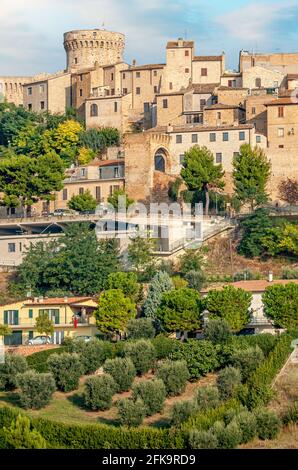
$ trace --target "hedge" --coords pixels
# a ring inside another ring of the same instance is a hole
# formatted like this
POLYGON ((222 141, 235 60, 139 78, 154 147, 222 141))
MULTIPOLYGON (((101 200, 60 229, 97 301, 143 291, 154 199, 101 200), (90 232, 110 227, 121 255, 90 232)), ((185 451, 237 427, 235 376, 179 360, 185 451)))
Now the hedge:
POLYGON ((42 351, 34 353, 33 354, 26 357, 29 368, 41 373, 49 372, 47 361, 48 357, 52 355, 53 354, 60 354, 64 352, 69 352, 69 347, 63 346, 61 347, 55 348, 42 351))
MULTIPOLYGON (((171 429, 129 428, 95 424, 89 425, 70 425, 40 418, 30 418, 33 429, 37 430, 48 442, 50 447, 55 448, 90 449, 182 449, 187 447, 182 434, 171 429)), ((3 426, 10 426, 11 421, 21 412, 5 406, 0 408, 0 428, 3 426)))

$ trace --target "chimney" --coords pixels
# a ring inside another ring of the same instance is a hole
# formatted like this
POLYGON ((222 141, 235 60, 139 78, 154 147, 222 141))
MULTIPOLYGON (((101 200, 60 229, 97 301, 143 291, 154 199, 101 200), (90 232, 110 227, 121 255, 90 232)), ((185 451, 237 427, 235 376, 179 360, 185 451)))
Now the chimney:
POLYGON ((183 42, 184 42, 183 38, 178 38, 178 45, 179 47, 183 47, 183 42))
POLYGON ((268 282, 273 282, 273 272, 271 271, 269 271, 268 276, 268 282))
POLYGON ((136 65, 136 59, 133 59, 132 64, 133 67, 137 66, 136 65))

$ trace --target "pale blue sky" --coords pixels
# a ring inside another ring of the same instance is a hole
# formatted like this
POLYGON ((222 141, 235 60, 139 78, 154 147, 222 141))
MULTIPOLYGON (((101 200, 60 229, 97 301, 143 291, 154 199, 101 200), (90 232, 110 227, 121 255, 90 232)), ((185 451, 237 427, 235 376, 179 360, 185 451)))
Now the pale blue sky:
POLYGON ((0 19, 0 75, 19 74, 31 74, 61 70, 65 67, 65 55, 63 47, 63 32, 74 29, 89 29, 101 27, 104 21, 106 29, 122 32, 126 35, 126 59, 129 63, 135 58, 138 63, 161 62, 165 61, 165 45, 168 40, 187 35, 187 39, 194 39, 196 43, 196 54, 216 54, 225 51, 227 55, 227 66, 237 69, 239 49, 245 49, 260 52, 298 52, 298 0, 287 0, 281 1, 269 0, 181 0, 32 0, 1 0, 0 19))

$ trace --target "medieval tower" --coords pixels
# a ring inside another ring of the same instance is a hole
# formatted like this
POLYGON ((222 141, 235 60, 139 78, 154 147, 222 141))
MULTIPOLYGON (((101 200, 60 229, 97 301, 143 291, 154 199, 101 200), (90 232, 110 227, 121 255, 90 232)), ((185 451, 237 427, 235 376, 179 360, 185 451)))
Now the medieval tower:
POLYGON ((94 66, 96 62, 99 65, 110 65, 123 61, 123 55, 125 44, 125 37, 123 34, 99 29, 94 29, 90 30, 76 30, 64 33, 64 46, 67 56, 67 71, 74 71, 94 66))

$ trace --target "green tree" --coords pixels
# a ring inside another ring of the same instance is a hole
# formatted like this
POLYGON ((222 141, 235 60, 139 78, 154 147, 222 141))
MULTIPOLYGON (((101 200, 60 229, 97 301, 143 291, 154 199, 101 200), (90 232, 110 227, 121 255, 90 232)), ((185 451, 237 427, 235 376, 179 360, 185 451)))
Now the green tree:
POLYGON ((162 297, 165 292, 173 290, 174 286, 172 281, 169 275, 166 272, 160 271, 155 274, 149 287, 148 294, 146 300, 144 304, 144 312, 145 316, 156 320, 156 313, 159 306, 161 302, 162 297))
POLYGON ((156 244, 155 240, 147 236, 143 236, 139 233, 130 239, 130 243, 128 247, 128 260, 130 264, 136 271, 138 275, 148 272, 152 270, 154 266, 154 261, 152 257, 152 252, 155 248, 156 244))
POLYGON ((186 249, 182 256, 181 254, 179 259, 180 263, 180 270, 185 276, 188 272, 192 271, 201 272, 205 264, 204 255, 204 251, 202 248, 198 250, 190 249, 186 249))
POLYGON ((271 166, 263 150, 258 147, 252 148, 248 143, 241 146, 239 155, 236 156, 233 162, 233 175, 235 194, 239 201, 243 204, 249 204, 252 211, 261 204, 265 203, 268 199, 268 195, 266 191, 266 187, 270 176, 271 166))
POLYGON ((218 356, 218 351, 210 341, 203 340, 199 341, 196 339, 190 339, 185 342, 178 342, 178 347, 171 353, 170 358, 176 361, 179 360, 185 360, 189 371, 191 380, 196 380, 202 376, 212 371, 216 370, 219 366, 218 356))
POLYGON ((298 318, 297 314, 298 310, 298 285, 294 283, 289 283, 284 285, 278 284, 267 287, 262 297, 265 315, 272 320, 277 327, 282 328, 298 328, 298 318))
POLYGON ((95 152, 99 153, 103 152, 107 148, 113 146, 118 146, 120 141, 120 136, 119 132, 116 128, 112 128, 106 127, 107 128, 102 128, 98 130, 96 129, 89 129, 85 131, 80 133, 79 142, 80 146, 85 147, 91 149, 95 152))
POLYGON ((216 166, 214 163, 214 157, 211 151, 205 147, 200 147, 196 145, 188 150, 185 154, 185 158, 183 163, 183 167, 181 171, 181 175, 189 191, 203 191, 205 195, 205 212, 207 216, 209 212, 209 189, 223 188, 224 186, 223 178, 224 174, 221 164, 216 166))
POLYGON ((47 443, 45 439, 36 430, 31 428, 30 421, 28 417, 20 415, 14 420, 8 428, 4 427, 3 430, 3 434, 9 448, 18 449, 47 449, 47 443))
POLYGON ((49 317, 48 313, 44 312, 45 313, 40 313, 38 317, 36 319, 35 327, 34 327, 38 333, 48 335, 52 335, 54 332, 54 326, 53 322, 49 317))
POLYGON ((0 336, 7 336, 12 334, 12 332, 11 328, 7 325, 0 324, 0 336))
POLYGON ((265 249, 261 242, 261 240, 268 231, 272 226, 272 222, 268 215, 268 211, 264 209, 257 209, 256 211, 246 218, 241 222, 240 227, 243 233, 241 240, 237 248, 239 254, 243 255, 250 258, 260 256, 264 253, 265 249))
POLYGON ((115 272, 108 275, 107 285, 108 289, 121 289, 125 296, 129 297, 135 304, 139 300, 141 287, 137 280, 137 275, 132 272, 115 272))
POLYGON ((166 330, 171 331, 177 331, 190 332, 199 329, 201 325, 201 315, 203 310, 203 306, 200 294, 193 289, 185 288, 184 289, 174 290, 163 294, 160 305, 158 308, 156 313, 157 317, 166 330))
POLYGON ((80 212, 87 211, 94 211, 97 206, 97 202, 95 198, 92 195, 89 190, 86 190, 83 194, 75 195, 74 194, 70 200, 69 200, 67 204, 70 209, 80 212))
POLYGON ((76 157, 78 149, 79 136, 83 129, 80 123, 72 119, 70 119, 63 122, 59 123, 57 127, 53 129, 49 129, 44 132, 43 137, 43 141, 44 153, 47 153, 53 151, 60 156, 64 163, 66 167, 75 162, 76 157))
POLYGON ((136 305, 127 297, 124 294, 121 290, 114 289, 110 289, 101 294, 99 301, 98 308, 95 312, 96 322, 100 331, 107 334, 120 333, 125 332, 129 319, 136 317, 136 305))
POLYGON ((124 209, 123 208, 127 209, 135 202, 133 199, 129 198, 125 190, 120 188, 121 189, 113 190, 115 191, 111 194, 113 195, 108 196, 108 203, 110 203, 114 208, 117 212, 120 208, 124 209))
POLYGON ((223 288, 218 290, 214 289, 209 291, 205 301, 205 305, 210 315, 210 319, 221 319, 225 320, 233 331, 239 331, 249 322, 249 310, 252 299, 252 294, 242 289, 231 286, 224 286, 223 288))
POLYGON ((35 122, 39 120, 38 116, 34 113, 28 111, 24 108, 16 106, 5 102, 0 104, 0 145, 3 145, 7 147, 12 143, 14 139, 23 128, 27 126, 31 122, 35 122))

